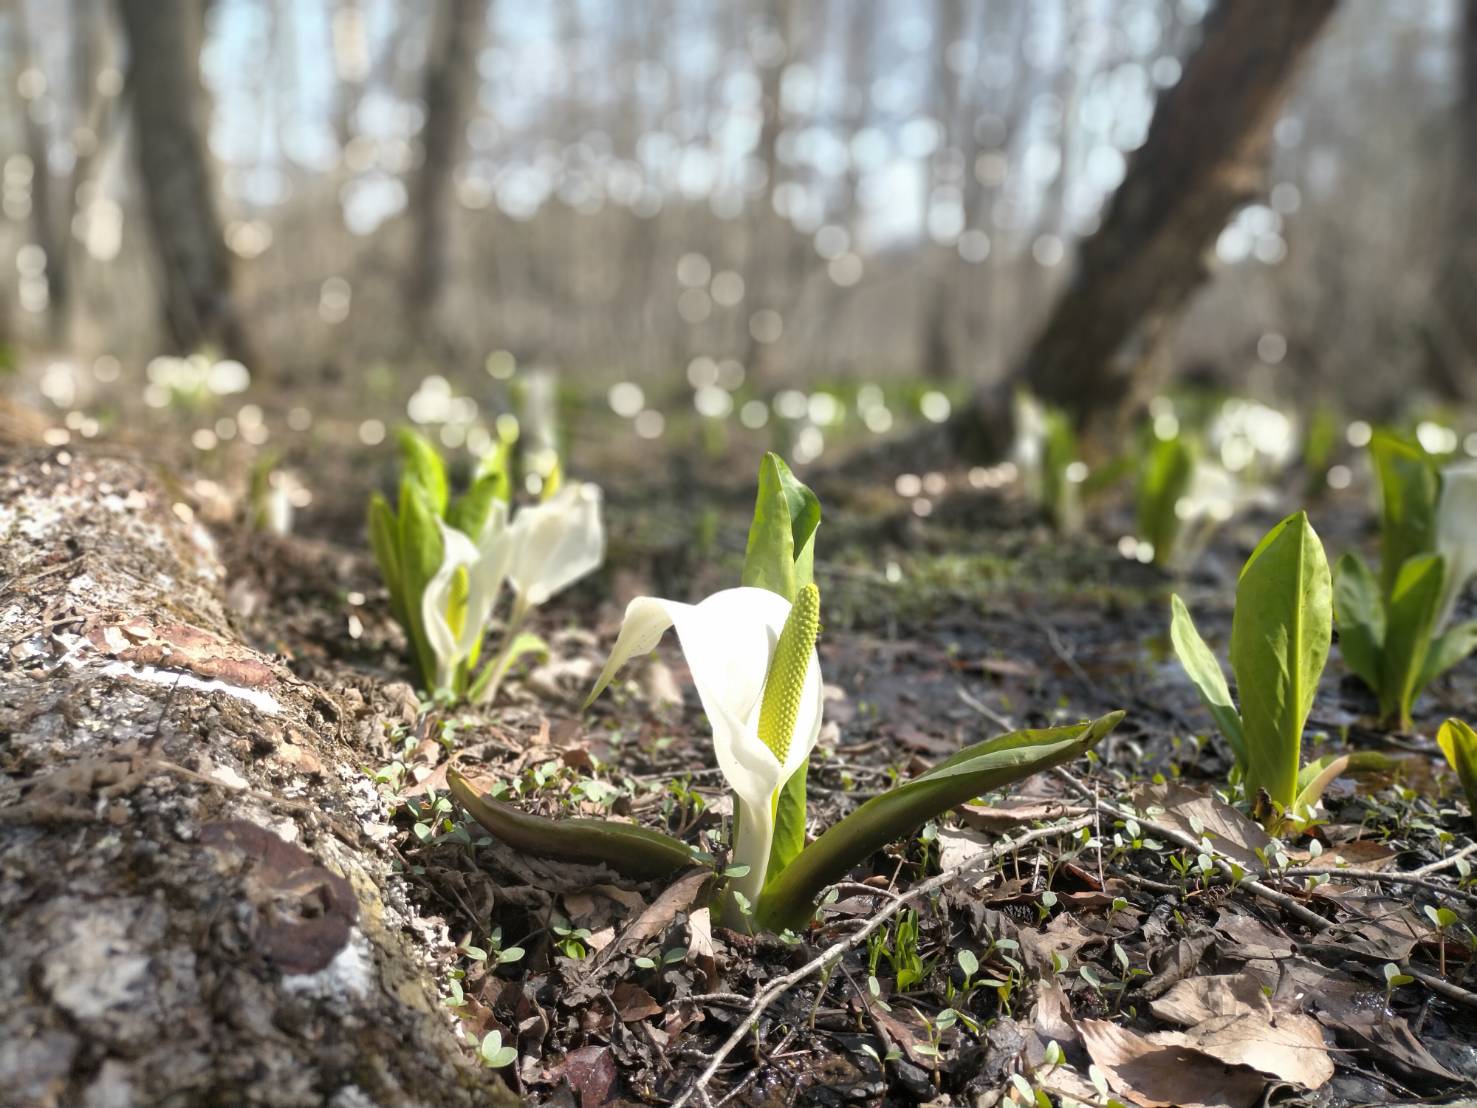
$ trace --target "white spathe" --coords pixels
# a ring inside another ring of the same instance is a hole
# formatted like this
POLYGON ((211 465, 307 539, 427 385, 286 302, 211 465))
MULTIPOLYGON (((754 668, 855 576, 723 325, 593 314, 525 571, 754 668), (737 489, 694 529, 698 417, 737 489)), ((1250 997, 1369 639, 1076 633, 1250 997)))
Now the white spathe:
POLYGON ((1477 572, 1477 462, 1468 462, 1446 467, 1442 472, 1436 520, 1436 549, 1445 561, 1443 588, 1436 626, 1438 632, 1446 626, 1467 583, 1477 572))
POLYGON ((736 797, 739 811, 738 834, 731 861, 750 870, 732 886, 753 905, 763 888, 774 831, 776 793, 810 755, 822 724, 823 686, 818 657, 813 648, 805 675, 795 729, 783 762, 760 738, 758 727, 765 682, 778 639, 791 609, 791 602, 775 593, 752 586, 719 591, 696 605, 642 596, 629 603, 618 638, 589 700, 595 699, 629 658, 650 652, 670 626, 675 628, 712 731, 718 764, 736 797))
POLYGON ((444 551, 442 564, 422 593, 422 617, 427 639, 437 659, 437 685, 449 689, 458 665, 469 657, 485 632, 499 591, 508 571, 513 552, 505 502, 495 499, 476 542, 464 533, 439 521, 444 551), (466 568, 468 579, 466 608, 459 632, 452 630, 448 614, 456 571, 466 568))
POLYGON ((605 540, 601 515, 601 492, 598 486, 582 482, 572 482, 563 486, 556 495, 543 503, 522 508, 517 512, 509 531, 509 542, 512 552, 507 575, 522 605, 539 605, 580 578, 599 567, 604 558, 605 540))

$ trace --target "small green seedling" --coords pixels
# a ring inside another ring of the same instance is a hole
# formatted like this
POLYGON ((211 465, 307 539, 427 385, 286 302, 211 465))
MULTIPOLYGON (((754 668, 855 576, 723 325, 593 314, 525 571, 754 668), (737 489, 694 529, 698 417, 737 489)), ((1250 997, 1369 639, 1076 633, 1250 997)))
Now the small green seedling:
POLYGON ((1384 1002, 1387 1010, 1390 1004, 1393 992, 1397 988, 1414 982, 1414 977, 1401 971, 1399 966, 1394 963, 1387 963, 1381 968, 1385 983, 1384 1002))
MULTIPOLYGON (((820 597, 811 576, 819 503, 773 454, 764 462, 741 588, 722 590, 696 605, 642 596, 630 602, 615 645, 590 698, 600 695, 628 659, 651 651, 669 628, 675 627, 712 729, 717 762, 734 794, 735 818, 731 859, 743 872, 729 881, 720 907, 730 927, 799 932, 809 925, 823 891, 881 848, 968 799, 1083 755, 1117 726, 1124 713, 1114 712, 1095 721, 1003 735, 963 749, 930 770, 865 803, 806 846, 804 774, 822 725, 823 685, 815 644, 820 630, 820 597)), ((596 820, 547 820, 480 796, 454 770, 447 775, 453 795, 481 826, 516 849, 554 858, 600 862, 632 875, 667 876, 700 862, 692 849, 674 837, 628 824, 596 820)))
POLYGON ((1229 656, 1242 702, 1238 712, 1218 661, 1202 639, 1180 597, 1172 597, 1171 639, 1175 653, 1232 749, 1248 799, 1270 825, 1316 804, 1330 780, 1348 763, 1329 758, 1300 767, 1302 734, 1329 650, 1332 618, 1331 580, 1322 544, 1303 511, 1282 520, 1263 538, 1242 569, 1238 580, 1229 656))
POLYGON ((1477 554, 1477 469, 1459 465, 1439 474, 1425 450, 1388 432, 1376 432, 1369 447, 1381 489, 1381 565, 1378 579, 1357 553, 1345 552, 1335 567, 1334 601, 1343 656, 1350 669, 1377 695, 1382 722, 1407 731, 1412 725, 1413 704, 1428 684, 1477 648, 1477 621, 1446 627, 1477 554))

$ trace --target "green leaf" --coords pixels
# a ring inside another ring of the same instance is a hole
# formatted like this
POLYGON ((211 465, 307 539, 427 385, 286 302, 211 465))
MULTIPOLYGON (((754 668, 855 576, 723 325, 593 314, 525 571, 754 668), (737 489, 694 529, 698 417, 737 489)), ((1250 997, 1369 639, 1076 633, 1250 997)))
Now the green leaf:
POLYGON ((1247 763, 1247 754, 1241 719, 1233 703, 1221 666, 1198 632, 1186 607, 1178 595, 1171 595, 1172 614, 1170 636, 1174 651, 1183 669, 1195 685, 1205 705, 1234 751, 1236 763, 1244 769, 1247 763))
POLYGON ((814 534, 820 521, 820 504, 812 491, 797 480, 780 457, 772 452, 765 455, 759 470, 757 495, 748 541, 742 580, 743 585, 769 589, 792 601, 802 585, 810 583, 812 575, 814 534))
POLYGON ((1382 510, 1381 589, 1387 600, 1392 596, 1402 567, 1409 559, 1435 550, 1435 525, 1438 490, 1438 475, 1430 457, 1418 444, 1403 439, 1392 432, 1381 430, 1372 435, 1369 450, 1381 486, 1382 510))
POLYGON ((1172 557, 1182 525, 1175 508, 1188 489, 1194 472, 1197 451, 1192 441, 1183 435, 1169 440, 1155 440, 1148 453, 1137 489, 1137 511, 1139 536, 1153 545, 1155 563, 1162 565, 1172 557))
POLYGON ((438 451, 425 437, 408 428, 402 428, 396 433, 402 460, 403 474, 420 485, 425 491, 432 507, 438 517, 445 517, 448 505, 449 489, 443 461, 438 451))
POLYGON ((807 785, 808 759, 802 763, 781 788, 776 801, 776 817, 770 856, 766 873, 766 885, 773 881, 802 851, 805 845, 807 806, 807 785))
POLYGON ((1384 601, 1377 581, 1365 562, 1353 553, 1345 553, 1336 564, 1334 572, 1334 604, 1341 651, 1346 664, 1377 696, 1382 692, 1383 677, 1381 659, 1384 652, 1386 629, 1384 601))
POLYGON ((1045 729, 1012 732, 966 748, 924 774, 864 803, 812 843, 764 890, 757 908, 756 921, 770 930, 802 930, 814 913, 816 901, 826 886, 840 879, 879 848, 908 834, 929 819, 988 790, 997 788, 1080 756, 1113 730, 1125 713, 1119 711, 1092 722, 1045 729))
POLYGON ((499 500, 506 502, 509 498, 506 474, 486 474, 477 478, 465 495, 455 502, 448 513, 448 523, 474 540, 478 541, 494 503, 499 500))
POLYGON ((1477 732, 1465 722, 1451 717, 1440 728, 1437 735, 1437 742, 1456 774, 1467 799, 1472 820, 1477 823, 1477 732))
POLYGON ((1449 669, 1462 661, 1477 649, 1477 621, 1471 621, 1450 628, 1443 634, 1432 641, 1417 683, 1419 691, 1449 669))
POLYGON ((402 480, 400 491, 399 548, 406 626, 427 690, 434 691, 436 680, 436 661, 425 634, 421 610, 421 601, 425 588, 440 567, 444 554, 443 544, 436 518, 426 493, 418 482, 408 476, 402 480))
POLYGON ((394 511, 382 495, 376 493, 371 496, 368 520, 371 547, 382 578, 388 590, 392 614, 402 627, 406 627, 402 573, 400 562, 398 527, 394 511))
POLYGON ((1444 560, 1437 553, 1412 557, 1402 565, 1386 607, 1387 625, 1380 694, 1381 706, 1387 722, 1395 721, 1403 728, 1410 728, 1413 703, 1424 685, 1419 681, 1425 669, 1444 579, 1444 560))
POLYGON ((701 862, 690 847, 665 833, 625 823, 585 818, 554 820, 525 813, 507 804, 477 794, 468 781, 453 768, 446 775, 451 794, 477 823, 508 846, 533 856, 574 863, 603 864, 620 873, 639 879, 665 879, 701 862))
POLYGON ((1280 522, 1266 535, 1243 567, 1238 582, 1229 654, 1241 701, 1241 719, 1247 754, 1246 788, 1253 800, 1263 788, 1273 802, 1286 811, 1295 802, 1302 733, 1329 650, 1332 622, 1331 578, 1321 542, 1302 511, 1280 522))

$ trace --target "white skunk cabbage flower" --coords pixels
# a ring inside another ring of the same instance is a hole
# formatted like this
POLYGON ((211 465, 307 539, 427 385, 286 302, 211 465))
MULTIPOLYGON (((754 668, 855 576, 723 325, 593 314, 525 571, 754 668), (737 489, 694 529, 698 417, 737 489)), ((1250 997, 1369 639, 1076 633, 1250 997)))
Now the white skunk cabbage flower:
POLYGON ((813 585, 802 589, 795 604, 768 590, 744 586, 717 592, 696 605, 642 596, 629 603, 618 638, 589 700, 594 701, 628 659, 651 652, 668 628, 674 626, 711 728, 719 767, 736 797, 737 832, 731 862, 749 869, 730 886, 753 906, 764 886, 773 839, 779 790, 808 758, 818 738, 822 721, 822 678, 814 643, 819 627, 819 594, 813 585))
POLYGON ((444 551, 442 564, 421 595, 422 617, 428 642, 437 658, 437 686, 449 689, 457 666, 467 659, 485 633, 498 593, 507 574, 513 551, 508 527, 506 502, 494 501, 487 520, 475 542, 464 533, 439 521, 444 551), (456 621, 450 609, 457 570, 466 569, 468 587, 464 606, 456 621))
POLYGON ((1438 632, 1446 626, 1467 583, 1477 572, 1477 462, 1468 462, 1446 467, 1442 472, 1442 482, 1436 517, 1436 549, 1446 562, 1443 588, 1436 626, 1438 632))
POLYGON ((591 483, 571 482, 561 487, 554 496, 542 503, 521 508, 516 514, 509 530, 509 542, 512 553, 507 572, 509 582, 517 594, 520 607, 539 605, 577 580, 599 567, 604 558, 605 539, 601 514, 601 489, 591 483))

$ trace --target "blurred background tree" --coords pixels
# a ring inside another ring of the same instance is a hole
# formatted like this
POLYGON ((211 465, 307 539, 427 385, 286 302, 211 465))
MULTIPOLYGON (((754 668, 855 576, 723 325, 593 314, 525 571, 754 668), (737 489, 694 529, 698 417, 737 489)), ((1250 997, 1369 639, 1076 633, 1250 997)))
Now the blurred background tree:
MULTIPOLYGON (((294 383, 358 381, 377 364, 476 373, 492 350, 555 364, 589 382, 680 380, 693 358, 732 359, 766 389, 817 380, 921 378, 967 391, 1022 379, 1073 410, 1113 414, 1175 366, 1240 383, 1253 374, 1303 399, 1327 396, 1372 409, 1422 383, 1441 396, 1472 395, 1473 361, 1476 0, 1246 0, 1217 9, 1209 0, 936 0, 929 4, 571 0, 535 8, 477 0, 411 4, 382 0, 7 0, 1 14, 11 108, 0 117, 2 331, 25 350, 133 360, 206 346, 294 383)), ((966 409, 954 428, 965 443, 981 434, 966 409)))

